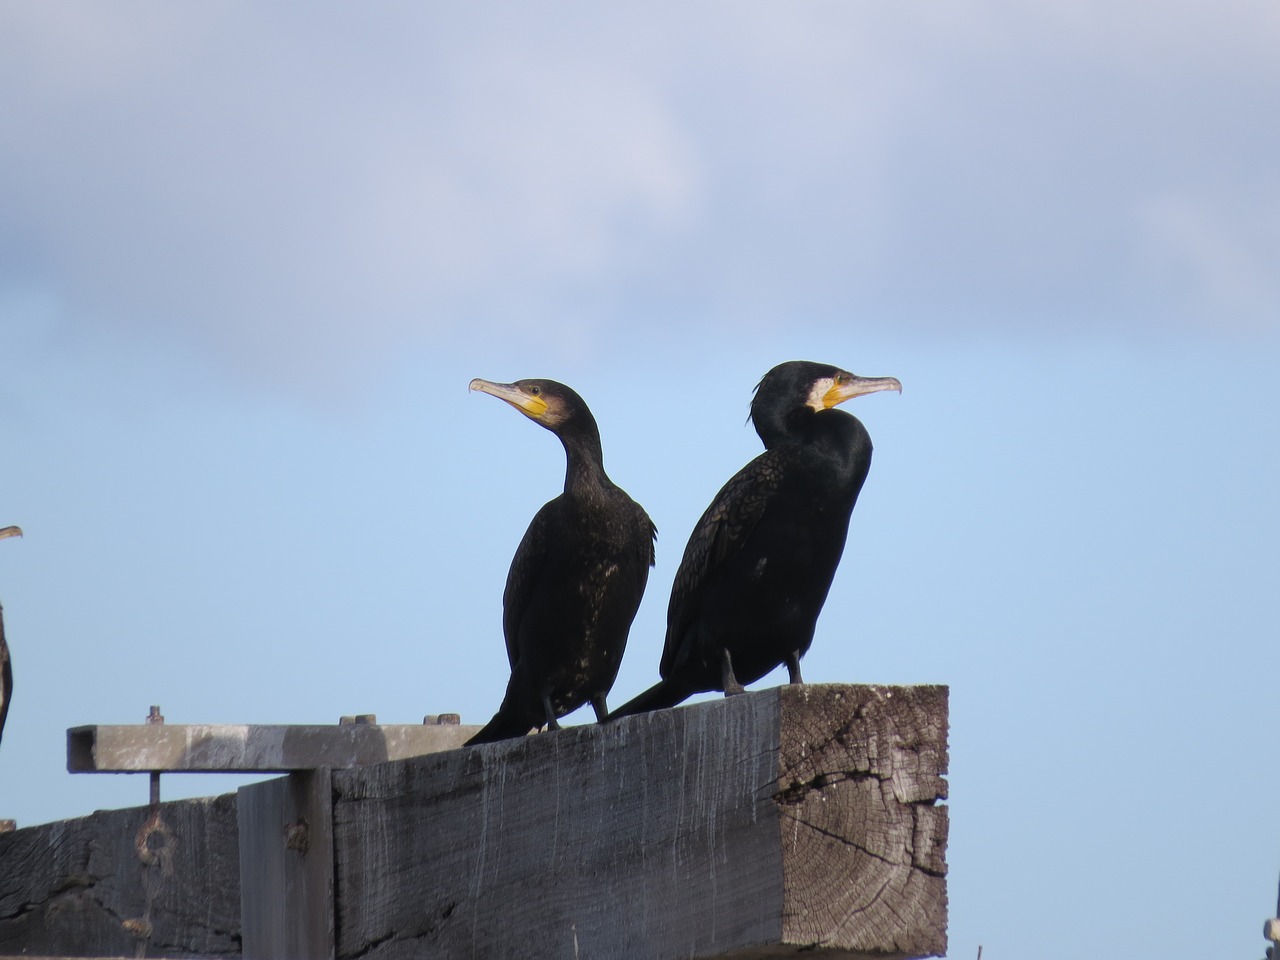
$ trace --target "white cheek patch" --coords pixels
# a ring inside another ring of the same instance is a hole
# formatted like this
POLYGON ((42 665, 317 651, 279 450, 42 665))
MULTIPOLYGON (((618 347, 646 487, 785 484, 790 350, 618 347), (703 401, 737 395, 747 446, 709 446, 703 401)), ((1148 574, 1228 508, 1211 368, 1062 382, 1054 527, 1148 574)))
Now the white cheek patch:
POLYGON ((825 377, 817 380, 812 386, 807 399, 807 405, 816 411, 827 409, 826 397, 835 385, 835 379, 831 377, 825 377))
POLYGON ((538 415, 535 419, 546 426, 551 427, 557 426, 564 420, 563 410, 559 403, 554 401, 548 401, 544 399, 538 415))

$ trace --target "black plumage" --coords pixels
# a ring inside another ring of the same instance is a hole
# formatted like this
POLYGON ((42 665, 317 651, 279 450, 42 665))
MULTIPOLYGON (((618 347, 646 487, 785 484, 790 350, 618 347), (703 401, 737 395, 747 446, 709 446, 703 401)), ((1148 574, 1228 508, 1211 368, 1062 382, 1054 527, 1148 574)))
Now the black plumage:
POLYGON ((616 710, 612 718, 676 705, 694 693, 717 689, 733 695, 777 666, 785 663, 791 683, 801 683, 800 660, 807 651, 845 545, 850 516, 870 467, 873 444, 859 419, 833 407, 855 396, 890 389, 902 391, 895 378, 863 378, 829 365, 794 360, 772 368, 757 385, 750 416, 766 449, 727 482, 695 525, 673 583, 659 683, 616 710))
POLYGON ((467 743, 484 743, 523 735, 538 727, 556 728, 558 718, 589 702, 600 720, 607 716, 606 696, 613 685, 654 558, 655 527, 642 507, 611 481, 604 470, 598 425, 584 400, 569 387, 551 380, 525 380, 504 384, 475 379, 469 388, 497 396, 558 436, 567 454, 564 493, 544 505, 535 515, 518 548, 510 568, 503 597, 503 627, 511 673, 504 699, 493 719, 467 743))
POLYGON ((3 608, 0 606, 0 740, 2 737, 10 702, 13 683, 10 654, 5 637, 3 619, 3 608))
MULTIPOLYGON (((13 684, 11 660, 5 636, 3 620, 3 611, 0 607, 0 739, 2 739, 5 724, 10 703, 13 684)), ((23 535, 21 529, 15 525, 0 529, 0 539, 23 535)))

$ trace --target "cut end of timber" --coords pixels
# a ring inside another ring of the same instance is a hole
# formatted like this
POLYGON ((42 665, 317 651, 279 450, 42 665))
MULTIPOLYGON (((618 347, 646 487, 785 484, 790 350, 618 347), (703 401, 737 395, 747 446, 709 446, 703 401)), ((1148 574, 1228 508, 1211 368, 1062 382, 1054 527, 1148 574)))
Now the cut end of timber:
POLYGON ((773 798, 780 811, 784 847, 784 887, 787 898, 782 939, 785 943, 827 945, 876 956, 914 957, 945 954, 947 914, 945 853, 948 827, 947 794, 947 688, 936 686, 907 687, 807 685, 781 687, 782 732, 777 790, 773 798))

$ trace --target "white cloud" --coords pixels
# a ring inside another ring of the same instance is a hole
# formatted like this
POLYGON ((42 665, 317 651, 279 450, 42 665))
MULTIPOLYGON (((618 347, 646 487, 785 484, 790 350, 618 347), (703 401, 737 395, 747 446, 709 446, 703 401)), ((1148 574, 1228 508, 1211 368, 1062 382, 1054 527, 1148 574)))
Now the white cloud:
POLYGON ((761 322, 874 308, 910 317, 983 316, 996 329, 1015 329, 1046 300, 1077 314, 1167 315, 1167 301, 1145 289, 1153 224, 1168 233, 1163 249, 1196 265, 1184 322, 1210 322, 1228 305, 1279 318, 1272 204, 1248 201, 1280 191, 1276 151, 1275 14, 1242 1, 1225 5, 1174 4, 1155 17, 1142 5, 971 3, 930 8, 838 3, 436 8, 391 3, 360 6, 9 4, 0 14, 0 205, 0 284, 51 290, 72 330, 92 326, 190 340, 243 367, 346 366, 411 342, 483 328, 496 336, 550 319, 580 330, 632 320, 646 302, 680 303, 682 315, 761 322))

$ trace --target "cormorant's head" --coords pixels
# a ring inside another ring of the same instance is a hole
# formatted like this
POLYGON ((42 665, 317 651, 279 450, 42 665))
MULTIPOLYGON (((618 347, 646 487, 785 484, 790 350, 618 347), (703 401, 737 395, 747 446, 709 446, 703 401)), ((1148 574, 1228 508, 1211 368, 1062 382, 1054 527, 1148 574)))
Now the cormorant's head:
POLYGON ((901 383, 893 377, 861 377, 834 366, 806 361, 788 361, 772 368, 757 385, 751 408, 751 418, 767 449, 780 439, 789 431, 788 422, 795 414, 808 410, 818 412, 830 409, 854 397, 886 390, 902 391, 901 383))
POLYGON ((503 400, 537 423, 557 433, 571 423, 589 421, 594 425, 594 421, 584 401, 574 390, 564 384, 549 379, 525 379, 510 383, 499 383, 477 378, 470 382, 469 389, 486 393, 503 400))
POLYGON ((22 530, 16 526, 7 526, 9 527, 0 528, 0 539, 23 536, 22 530))

